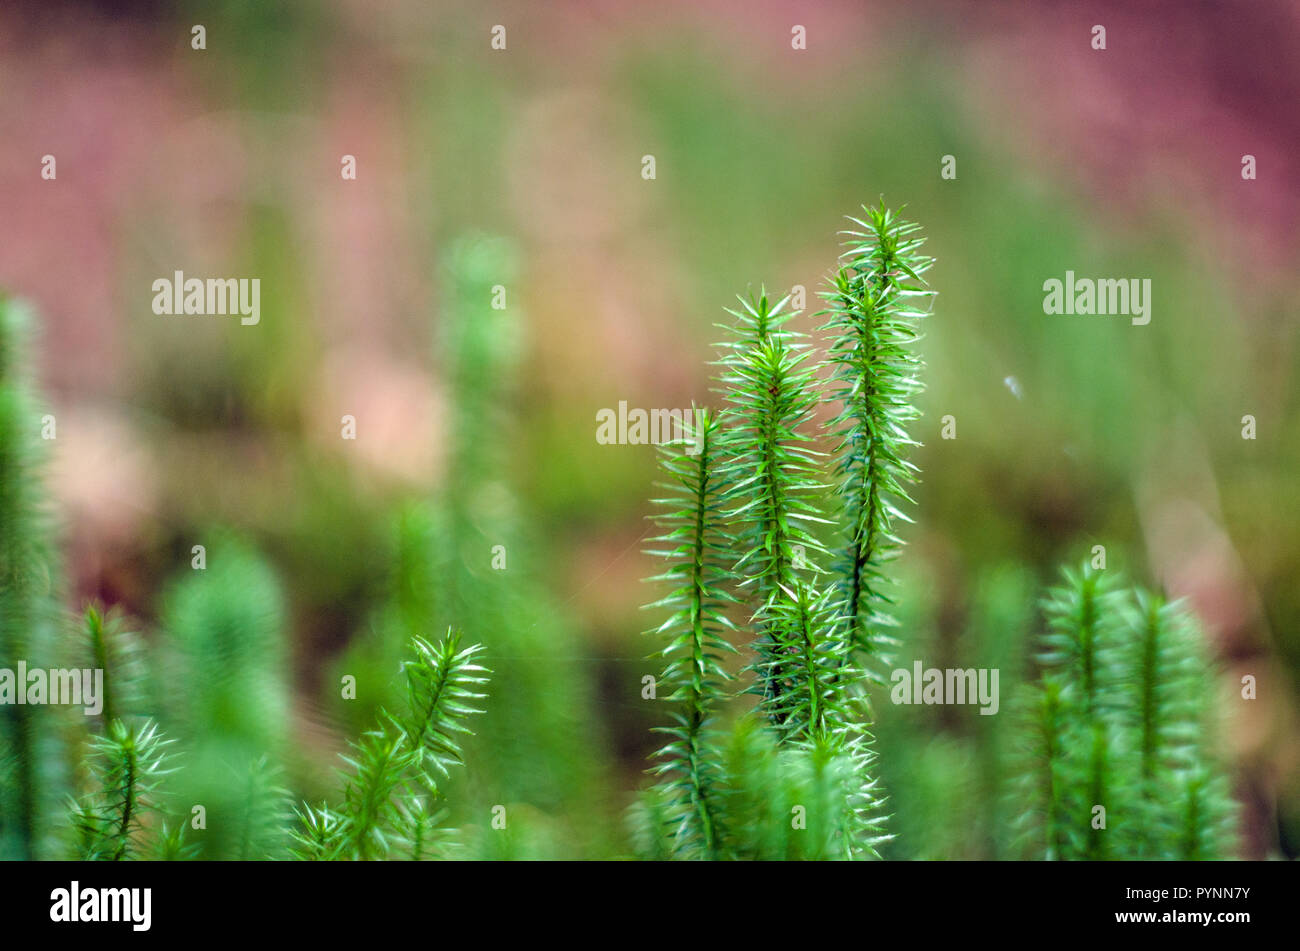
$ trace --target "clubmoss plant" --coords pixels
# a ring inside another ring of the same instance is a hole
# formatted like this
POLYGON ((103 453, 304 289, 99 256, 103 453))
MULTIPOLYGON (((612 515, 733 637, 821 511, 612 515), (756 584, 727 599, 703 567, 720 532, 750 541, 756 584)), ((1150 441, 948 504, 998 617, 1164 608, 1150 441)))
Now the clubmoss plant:
MULTIPOLYGON (((429 499, 400 507, 391 588, 371 618, 377 637, 345 654, 343 673, 355 664, 363 698, 346 710, 370 728, 349 745, 334 798, 291 806, 294 776, 283 598, 270 565, 249 545, 214 535, 205 566, 169 587, 149 665, 132 625, 112 608, 88 607, 74 647, 57 644, 59 571, 41 493, 37 405, 25 372, 25 315, 0 299, 0 658, 52 665, 61 651, 105 672, 101 718, 71 718, 45 708, 7 703, 0 711, 0 858, 68 854, 98 860, 211 858, 349 860, 589 855, 599 844, 604 785, 600 733, 574 633, 543 584, 514 571, 530 553, 497 430, 505 416, 519 337, 516 315, 489 304, 510 263, 502 244, 472 240, 452 254, 440 352, 450 390, 449 481, 429 499), (460 821, 509 802, 508 830, 460 821), (59 764, 74 762, 76 796, 60 797, 59 764), (61 825, 46 815, 51 796, 69 805, 61 825), (494 666, 492 705, 481 719, 488 665, 494 666), (464 647, 459 629, 482 630, 484 643, 464 647), (206 825, 191 822, 194 806, 204 806, 206 825), (415 633, 447 629, 436 643, 415 633), (511 568, 492 560, 501 544, 511 568), (473 757, 474 774, 453 768, 473 757)), ((829 288, 824 360, 814 339, 793 331, 787 300, 743 297, 717 364, 721 408, 697 411, 683 440, 663 446, 653 554, 666 592, 648 608, 667 613, 652 629, 668 720, 633 817, 635 850, 649 859, 874 859, 889 840, 869 701, 901 628, 890 582, 917 468, 910 460, 921 366, 913 345, 930 300, 920 229, 880 204, 854 219, 829 288), (823 403, 831 404, 829 433, 816 430, 823 403)), ((1016 770, 1005 809, 970 807, 961 816, 1020 817, 1019 839, 984 833, 987 847, 1047 859, 1212 859, 1234 854, 1235 808, 1215 750, 1213 682, 1200 630, 1187 606, 1126 585, 1117 573, 1083 566, 1048 593, 1037 677, 1018 686, 1016 770)), ((926 807, 964 795, 993 799, 1007 760, 1001 718, 976 719, 966 746, 950 737, 917 751, 915 726, 887 749, 934 789, 960 768, 971 775, 948 799, 917 797, 926 807)), ((1005 671, 1023 658, 1033 604, 1028 570, 999 583, 959 648, 1005 671)), ((936 858, 954 838, 952 819, 926 846, 936 858)))
POLYGON ((194 840, 205 858, 229 859, 280 854, 288 829, 261 819, 281 813, 274 791, 285 760, 289 734, 283 597, 271 566, 246 544, 219 533, 211 533, 204 570, 187 569, 165 594, 162 624, 170 650, 164 667, 170 686, 166 707, 172 712, 168 730, 184 745, 186 769, 175 779, 175 793, 187 802, 204 807, 206 830, 194 840))
POLYGON ((1112 845, 1117 836, 1106 833, 1129 818, 1113 807, 1123 797, 1120 788, 1125 776, 1118 732, 1118 685, 1122 677, 1121 656, 1124 604, 1116 572, 1097 571, 1085 564, 1078 574, 1065 570, 1065 584, 1051 590, 1044 608, 1049 623, 1039 660, 1047 670, 1047 678, 1060 678, 1067 713, 1064 743, 1075 754, 1067 760, 1066 825, 1071 847, 1080 858, 1103 859, 1111 857, 1112 845), (1094 812, 1097 806, 1107 809, 1106 826, 1094 812))
POLYGON ((145 708, 149 677, 142 644, 137 634, 120 611, 93 604, 86 608, 83 617, 86 646, 83 652, 86 667, 103 671, 103 684, 101 698, 101 719, 106 725, 126 716, 142 714, 145 708))
POLYGON ((785 694, 791 683, 790 668, 801 651, 800 634, 790 627, 791 614, 781 607, 802 584, 803 579, 815 574, 814 557, 824 551, 813 529, 825 523, 815 501, 823 486, 817 481, 819 457, 809 431, 817 398, 807 343, 783 326, 789 317, 784 299, 772 304, 764 292, 755 299, 740 301, 733 341, 723 344, 721 382, 727 406, 721 478, 730 485, 724 499, 733 506, 725 517, 736 526, 737 558, 732 569, 741 579, 740 588, 751 593, 756 653, 755 686, 763 709, 773 724, 781 727, 791 705, 785 694))
POLYGON ((768 728, 752 718, 739 719, 723 754, 727 780, 723 797, 725 858, 741 860, 829 860, 873 857, 880 841, 878 805, 870 790, 863 787, 861 773, 864 764, 835 737, 823 733, 799 745, 782 745, 768 728))
POLYGON ((688 679, 674 660, 663 674, 683 708, 659 770, 675 777, 644 802, 638 829, 668 821, 674 845, 647 849, 687 857, 873 857, 884 838, 881 798, 871 771, 873 757, 866 673, 855 659, 863 650, 878 656, 886 623, 883 564, 898 550, 891 524, 914 468, 902 460, 918 365, 905 348, 913 339, 914 299, 927 297, 919 276, 930 264, 918 254, 919 234, 883 207, 862 223, 835 281, 831 327, 838 336, 830 348, 843 410, 837 419, 839 491, 844 500, 846 566, 838 580, 827 579, 817 562, 827 551, 821 541, 824 455, 815 448, 812 423, 821 395, 809 341, 787 327, 786 299, 772 303, 765 292, 742 302, 718 364, 725 409, 718 417, 704 416, 696 447, 719 445, 717 452, 665 456, 665 469, 682 488, 661 522, 677 547, 656 552, 670 561, 660 580, 692 580, 654 607, 671 606, 675 611, 658 633, 671 635, 666 654, 681 654, 692 662, 688 679), (717 738, 704 729, 722 686, 718 657, 729 647, 724 539, 735 545, 731 570, 737 591, 747 596, 755 661, 747 668, 766 726, 762 731, 742 718, 733 731, 728 754, 710 750, 717 738), (789 806, 815 834, 788 838, 788 812, 762 799, 788 793, 804 799, 789 806))
MULTIPOLYGON (((32 379, 31 317, 26 307, 0 294, 0 666, 13 667, 21 660, 32 668, 48 666, 52 659, 59 621, 59 570, 52 538, 53 529, 43 487, 44 441, 40 436, 44 423, 32 379)), ((44 804, 58 800, 61 778, 54 766, 60 762, 47 709, 11 702, 0 705, 0 760, 9 764, 4 781, 0 781, 0 858, 50 858, 57 846, 49 831, 58 826, 44 804)))
POLYGON ((1205 655, 1203 635, 1192 613, 1183 602, 1168 602, 1160 595, 1136 588, 1125 667, 1127 675, 1121 687, 1127 694, 1126 720, 1129 740, 1137 760, 1133 782, 1139 802, 1131 847, 1139 858, 1213 859, 1232 855, 1235 836, 1235 809, 1215 749, 1215 674, 1205 655))
POLYGON ((920 253, 924 241, 919 228, 882 204, 878 208, 864 207, 864 219, 850 218, 855 228, 844 232, 848 246, 828 294, 829 320, 824 329, 834 335, 829 350, 835 397, 843 407, 832 424, 838 438, 835 460, 842 538, 834 574, 840 614, 847 629, 846 647, 871 659, 865 670, 879 680, 889 651, 897 642, 890 632, 898 624, 891 611, 887 566, 899 553, 902 543, 895 530, 895 521, 911 521, 900 506, 913 503, 906 489, 916 479, 917 467, 906 458, 907 451, 918 443, 908 435, 908 425, 920 415, 914 401, 921 388, 921 362, 913 347, 918 338, 917 321, 926 316, 933 292, 925 287, 922 277, 934 260, 920 253))
POLYGON ((90 759, 96 790, 73 810, 73 820, 78 839, 77 857, 87 860, 121 860, 135 857, 147 848, 144 842, 149 814, 158 812, 157 791, 164 777, 174 771, 167 763, 167 746, 172 742, 162 736, 156 723, 148 719, 131 726, 117 719, 110 721, 107 735, 96 736, 92 742, 90 759))
POLYGON ((665 510, 657 521, 662 533, 653 542, 667 547, 649 552, 666 559, 665 571, 651 580, 675 585, 669 595, 648 608, 670 608, 671 614, 654 633, 668 640, 660 655, 668 661, 661 679, 669 691, 667 699, 674 704, 674 726, 658 728, 670 740, 656 754, 660 762, 653 771, 658 776, 664 814, 653 821, 672 826, 670 853, 715 858, 720 848, 717 796, 721 776, 714 749, 716 737, 716 709, 725 699, 725 684, 731 679, 724 666, 725 655, 736 652, 727 635, 735 628, 725 611, 737 600, 729 591, 731 538, 720 528, 726 486, 719 462, 721 429, 716 416, 701 410, 688 437, 691 454, 682 455, 680 444, 664 445, 662 466, 670 481, 660 484, 667 494, 655 502, 665 510))
POLYGON ((1050 859, 1197 859, 1230 857, 1233 851, 1233 806, 1210 738, 1215 702, 1200 634, 1190 611, 1139 589, 1126 589, 1117 573, 1084 565, 1080 571, 1064 570, 1064 584, 1052 589, 1043 606, 1049 623, 1040 660, 1044 667, 1040 681, 1028 688, 1021 702, 1022 761, 1015 796, 1030 803, 1022 829, 1027 853, 1050 859))
POLYGON ((461 762, 461 737, 471 734, 464 719, 482 712, 474 705, 485 696, 477 690, 487 681, 487 671, 474 661, 483 649, 479 644, 461 649, 459 634, 451 630, 436 646, 417 637, 413 639, 414 658, 406 662, 407 696, 406 708, 399 716, 382 709, 376 728, 363 735, 343 758, 350 768, 344 774, 343 802, 339 808, 303 806, 299 811, 299 828, 293 833, 295 857, 318 860, 405 858, 418 859, 432 856, 449 833, 437 826, 440 817, 430 811, 442 798, 443 781, 450 776, 450 767, 461 762))
POLYGON ((239 779, 243 785, 234 822, 235 829, 233 855, 236 860, 268 860, 282 857, 293 814, 293 800, 288 790, 283 784, 283 770, 264 755, 253 762, 239 779))
MULTIPOLYGON (((601 751, 605 747, 578 633, 544 579, 521 507, 512 460, 511 403, 525 325, 514 297, 503 310, 493 307, 496 285, 511 286, 518 266, 508 241, 474 236, 455 242, 439 272, 444 286, 435 332, 436 362, 447 387, 448 425, 438 436, 446 454, 445 479, 428 499, 404 506, 397 519, 390 593, 367 634, 345 656, 338 671, 357 675, 360 702, 344 704, 348 717, 371 716, 400 685, 393 677, 411 631, 455 629, 481 632, 486 664, 494 670, 494 702, 481 719, 467 751, 476 764, 473 773, 460 776, 454 802, 459 821, 484 814, 495 804, 507 804, 516 817, 509 836, 491 835, 483 843, 493 857, 509 858, 498 850, 516 844, 531 853, 530 835, 553 839, 568 846, 567 858, 592 854, 605 823, 598 819, 612 796, 601 751)), ((357 730, 371 721, 354 719, 357 730)))
POLYGON ((128 620, 118 610, 104 610, 92 603, 83 614, 81 654, 83 662, 102 672, 100 723, 103 729, 89 734, 78 748, 84 755, 88 770, 88 791, 68 803, 74 857, 85 860, 118 861, 135 858, 193 858, 198 847, 187 840, 185 824, 166 821, 166 777, 178 772, 172 739, 166 738, 155 720, 143 714, 144 696, 149 675, 140 643, 128 620))

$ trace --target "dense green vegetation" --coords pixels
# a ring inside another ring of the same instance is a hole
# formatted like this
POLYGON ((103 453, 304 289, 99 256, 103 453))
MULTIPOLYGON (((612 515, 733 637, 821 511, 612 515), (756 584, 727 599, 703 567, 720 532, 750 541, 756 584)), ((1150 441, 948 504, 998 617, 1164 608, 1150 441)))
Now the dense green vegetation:
POLYGON ((499 570, 534 549, 506 460, 509 390, 518 357, 511 314, 483 306, 510 255, 498 241, 467 240, 449 258, 441 354, 454 412, 445 440, 452 476, 432 497, 395 506, 385 592, 326 680, 327 708, 352 735, 334 788, 324 788, 297 745, 285 595, 270 559, 228 530, 209 530, 203 551, 166 589, 148 645, 119 611, 91 605, 73 621, 60 591, 56 538, 42 497, 41 417, 28 373, 26 312, 0 300, 0 655, 32 666, 94 667, 105 672, 99 711, 7 704, 0 711, 0 852, 6 857, 301 859, 642 857, 700 859, 847 859, 987 853, 1058 859, 1220 858, 1234 856, 1234 808, 1214 741, 1218 719, 1202 635, 1187 607, 1124 584, 1115 568, 1071 570, 1043 604, 1046 629, 1031 673, 1024 669, 1036 594, 1022 572, 994 570, 952 666, 997 668, 1015 701, 995 717, 965 710, 972 741, 959 748, 917 742, 920 720, 879 723, 894 665, 934 647, 913 631, 924 608, 900 597, 900 557, 918 468, 910 458, 922 369, 915 345, 932 296, 919 228, 881 204, 850 220, 845 252, 826 286, 824 325, 815 338, 795 331, 787 298, 742 297, 716 362, 718 409, 697 409, 680 439, 663 444, 655 540, 654 658, 662 665, 641 694, 663 710, 647 788, 617 792, 591 679, 561 605, 528 573, 499 570), (944 819, 945 796, 967 799, 965 815, 944 819))

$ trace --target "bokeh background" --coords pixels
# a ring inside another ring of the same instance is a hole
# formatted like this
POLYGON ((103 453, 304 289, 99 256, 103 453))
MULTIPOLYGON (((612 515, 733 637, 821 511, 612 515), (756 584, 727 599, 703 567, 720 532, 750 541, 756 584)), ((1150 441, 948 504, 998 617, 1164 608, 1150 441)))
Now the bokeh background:
MULTIPOLYGON (((317 797, 331 790, 334 755, 393 691, 404 632, 454 622, 485 643, 498 679, 456 801, 457 820, 485 826, 484 803, 510 803, 523 818, 484 849, 512 857, 620 855, 625 808, 640 785, 661 713, 640 697, 648 654, 644 540, 655 450, 596 443, 597 409, 708 404, 715 327, 738 291, 824 286, 845 215, 882 196, 927 227, 937 301, 926 328, 916 517, 900 567, 904 663, 1003 667, 1003 698, 1028 670, 1042 587, 1097 544, 1133 579, 1193 600, 1224 672, 1224 743, 1244 811, 1243 856, 1294 856, 1300 848, 1300 519, 1296 483, 1299 459, 1300 7, 1288 2, 879 3, 681 2, 78 2, 9 2, 0 7, 0 284, 40 314, 39 376, 59 423, 50 483, 62 526, 70 609, 96 599, 127 611, 160 657, 157 702, 217 727, 209 745, 277 749, 294 791, 317 797), (180 268, 191 276, 260 277, 262 323, 153 315, 151 282, 180 268), (1152 322, 1044 316, 1041 282, 1065 273, 1152 279, 1152 322), (185 627, 194 615, 248 634, 205 653, 185 627), (209 546, 209 577, 193 582, 191 545, 209 546), (1232 701, 1245 673, 1259 678, 1258 701, 1232 701), (204 703, 183 695, 187 676, 214 684, 204 703), (338 698, 341 674, 359 676, 359 702, 338 698), (42 155, 57 156, 57 180, 40 179, 42 155), (342 415, 356 416, 358 439, 340 439, 342 415), (1092 25, 1107 27, 1107 50, 1090 48, 1092 25), (191 25, 206 26, 206 50, 191 50, 191 25), (357 180, 340 178, 342 155, 356 156, 357 180), (956 417, 957 439, 939 439, 942 416, 956 417), (495 284, 508 288, 504 312, 488 305, 495 284), (1241 179, 1244 154, 1256 156, 1258 179, 1241 179), (506 51, 489 46, 495 24, 507 27, 506 51), (807 28, 807 50, 791 49, 793 25, 807 28), (956 157, 956 180, 940 178, 942 156, 956 157), (506 546, 507 570, 490 568, 496 544, 506 546), (1241 438, 1245 414, 1257 419, 1257 439, 1241 438)), ((1008 806, 998 794, 1001 735, 971 709, 885 707, 878 727, 882 776, 896 808, 892 857, 969 858, 1007 855, 1008 806)))

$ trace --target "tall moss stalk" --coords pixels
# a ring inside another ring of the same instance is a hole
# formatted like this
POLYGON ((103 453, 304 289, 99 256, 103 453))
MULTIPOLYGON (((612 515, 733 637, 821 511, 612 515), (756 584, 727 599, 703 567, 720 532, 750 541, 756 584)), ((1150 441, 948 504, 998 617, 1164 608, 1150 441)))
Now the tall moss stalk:
MULTIPOLYGON (((22 661, 31 669, 50 664, 60 611, 58 593, 58 564, 51 541, 52 525, 43 488, 44 436, 56 434, 47 428, 57 421, 43 415, 32 379, 31 319, 26 307, 0 295, 0 652, 1 666, 14 667, 22 661)), ((0 709, 0 780, 0 858, 27 859, 49 857, 50 846, 44 805, 57 792, 51 766, 57 759, 48 748, 52 735, 46 707, 15 703, 11 697, 0 709)), ((26 690, 26 684, 13 684, 15 690, 26 690)))
POLYGON ((913 503, 906 488, 916 479, 917 467, 907 459, 907 450, 916 445, 907 428, 919 415, 914 399, 921 390, 920 359, 913 348, 918 336, 917 321, 926 315, 933 292, 925 288, 922 276, 934 261, 920 252, 924 242, 919 226, 903 219, 882 204, 878 208, 864 207, 864 219, 850 218, 856 228, 845 232, 847 247, 827 297, 829 320, 824 329, 833 335, 828 357, 833 369, 834 393, 842 408, 832 424, 838 436, 835 467, 842 533, 835 573, 840 614, 847 629, 846 647, 874 660, 866 669, 879 679, 886 652, 896 643, 886 565, 897 556, 902 543, 896 532, 895 521, 911 521, 900 506, 913 503))
POLYGON ((732 340, 724 346, 721 380, 727 404, 723 475, 729 485, 725 499, 732 507, 725 515, 736 527, 738 556, 732 570, 743 578, 740 586, 751 593, 757 661, 752 668, 756 676, 755 690, 770 721, 779 728, 788 714, 787 692, 791 668, 800 652, 799 638, 782 606, 807 577, 816 575, 815 558, 824 551, 815 529, 826 523, 817 506, 819 453, 814 449, 810 426, 817 397, 812 370, 806 363, 811 350, 801 336, 784 328, 788 316, 785 299, 772 303, 764 292, 754 299, 742 299, 732 340))
POLYGON ((1025 754, 1015 795, 1029 802, 1024 830, 1027 853, 1051 859, 1198 859, 1231 857, 1234 846, 1234 809, 1212 739, 1216 705, 1212 678, 1198 626, 1184 604, 1167 602, 1139 588, 1125 588, 1117 572, 1085 566, 1064 572, 1064 583, 1052 589, 1045 603, 1048 628, 1040 658, 1044 668, 1040 681, 1026 689, 1027 716, 1021 728, 1025 754))
POLYGON ((724 611, 735 599, 724 586, 731 571, 728 556, 732 541, 720 526, 725 488, 719 465, 721 430, 716 416, 700 410, 687 437, 684 457, 680 446, 670 443, 663 448, 662 468, 670 480, 662 485, 667 494, 655 502, 662 510, 656 521, 663 533, 653 541, 667 547, 650 550, 667 561, 663 572, 651 580, 673 584, 671 593, 648 608, 671 608, 671 614, 653 634, 668 641, 661 654, 668 662, 660 680, 668 688, 675 726, 657 728, 670 738, 657 754, 660 761, 655 769, 667 810, 665 820, 672 824, 673 853, 717 858, 720 842, 718 793, 719 771, 712 749, 714 714, 729 676, 723 665, 725 655, 735 650, 726 636, 734 627, 724 611))

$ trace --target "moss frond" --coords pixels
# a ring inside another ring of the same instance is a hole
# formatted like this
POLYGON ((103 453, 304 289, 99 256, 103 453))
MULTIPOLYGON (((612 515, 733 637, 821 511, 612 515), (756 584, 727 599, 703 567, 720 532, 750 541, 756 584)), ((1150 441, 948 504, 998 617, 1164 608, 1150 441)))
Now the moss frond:
POLYGON ((727 345, 720 363, 727 402, 723 476, 729 485, 723 500, 731 506, 727 516, 736 526, 737 555, 733 569, 741 578, 740 587, 750 593, 754 607, 755 687, 769 716, 780 717, 787 704, 782 694, 791 675, 786 669, 799 650, 794 634, 783 622, 778 604, 805 579, 818 574, 817 559, 826 551, 814 531, 826 522, 818 507, 820 454, 813 447, 810 425, 818 397, 811 368, 805 364, 810 350, 797 334, 783 329, 785 299, 772 304, 765 293, 743 303, 737 315, 736 340, 727 345))
POLYGON ((462 758, 461 738, 471 734, 463 720, 481 712, 474 704, 485 696, 478 691, 488 672, 474 661, 483 648, 477 644, 462 649, 460 633, 451 630, 436 645, 417 637, 412 642, 413 657, 404 664, 408 685, 406 709, 398 717, 381 708, 376 727, 354 742, 343 759, 348 768, 342 771, 343 802, 335 812, 325 805, 316 808, 306 804, 297 810, 298 826, 293 835, 293 855, 315 860, 411 858, 431 857, 448 833, 436 826, 442 815, 431 808, 442 796, 439 783, 462 758))
MULTIPOLYGON (((23 660, 31 667, 49 666, 54 650, 54 634, 60 621, 58 567, 53 544, 53 525, 44 488, 45 442, 40 436, 43 413, 32 377, 32 319, 27 307, 0 294, 0 656, 9 665, 23 660)), ((10 768, 0 785, 0 859, 49 858, 54 848, 45 803, 58 800, 56 778, 51 773, 49 717, 37 706, 9 703, 0 705, 0 752, 10 768)))
POLYGON ((881 206, 864 208, 865 219, 849 218, 857 228, 844 232, 847 246, 827 298, 829 320, 824 329, 833 335, 829 356, 834 381, 833 396, 843 406, 831 425, 839 440, 835 454, 836 491, 840 502, 843 537, 834 569, 840 612, 848 631, 848 649, 868 657, 867 672, 878 681, 896 640, 891 633, 898 623, 892 614, 887 567, 903 547, 894 523, 910 521, 902 506, 913 502, 907 491, 919 471, 906 455, 917 443, 909 434, 909 425, 920 415, 914 399, 921 390, 921 361, 913 348, 918 338, 917 321, 926 316, 932 293, 921 278, 934 261, 920 252, 924 242, 919 227, 881 206))
POLYGON ((158 809, 158 788, 164 777, 175 771, 168 763, 167 749, 171 741, 163 737, 156 723, 146 719, 133 726, 115 720, 110 723, 107 734, 92 739, 90 761, 95 789, 87 798, 72 807, 73 823, 77 833, 79 857, 85 860, 121 860, 135 857, 144 850, 143 838, 147 817, 158 809))
POLYGON ((726 636, 734 629, 725 609, 737 599, 726 589, 732 540, 723 527, 725 483, 719 467, 721 430, 716 416, 700 409, 684 440, 661 448, 664 496, 656 500, 656 524, 662 533, 651 542, 664 547, 649 551, 665 561, 664 571, 649 581, 673 585, 668 595, 646 607, 653 609, 669 608, 670 615, 652 634, 668 641, 658 654, 668 662, 660 679, 673 706, 673 726, 656 728, 669 739, 656 755, 659 761, 652 771, 659 779, 663 810, 672 826, 673 851, 684 856, 716 858, 718 845, 716 806, 717 765, 711 749, 715 708, 724 697, 724 686, 730 677, 723 665, 725 655, 736 651, 726 636))

